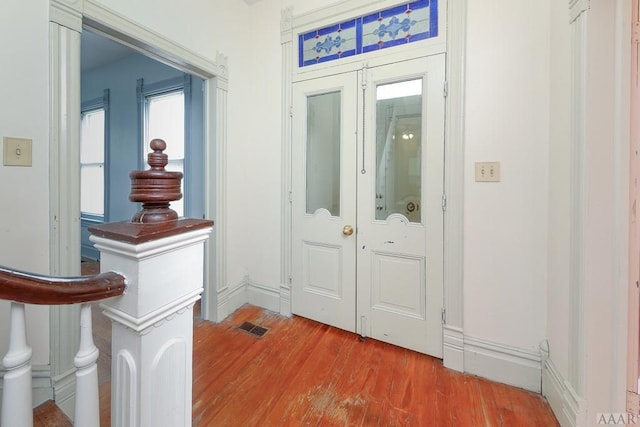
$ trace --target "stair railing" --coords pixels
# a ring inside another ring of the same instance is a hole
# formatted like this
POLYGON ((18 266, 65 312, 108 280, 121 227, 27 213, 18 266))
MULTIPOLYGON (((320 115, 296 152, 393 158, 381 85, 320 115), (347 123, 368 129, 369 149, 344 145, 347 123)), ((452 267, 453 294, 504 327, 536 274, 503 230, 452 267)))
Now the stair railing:
POLYGON ((107 272, 91 276, 64 278, 57 278, 38 275, 0 267, 0 299, 11 301, 9 343, 8 352, 1 361, 6 370, 4 375, 0 427, 21 426, 29 427, 33 425, 33 412, 31 362, 32 351, 27 342, 26 331, 25 304, 50 305, 81 304, 80 321, 80 339, 79 348, 74 360, 76 371, 76 402, 74 416, 75 424, 79 426, 99 426, 99 408, 97 366, 98 351, 93 341, 91 309, 91 302, 122 295, 125 291, 126 281, 125 277, 117 273, 107 272))

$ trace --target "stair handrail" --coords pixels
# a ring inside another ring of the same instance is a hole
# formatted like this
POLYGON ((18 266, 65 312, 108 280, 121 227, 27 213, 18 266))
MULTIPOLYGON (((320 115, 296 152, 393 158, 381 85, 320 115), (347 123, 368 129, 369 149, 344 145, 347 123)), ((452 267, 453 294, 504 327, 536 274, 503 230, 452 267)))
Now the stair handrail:
POLYGON ((111 297, 123 295, 126 288, 126 278, 117 272, 105 272, 93 275, 70 277, 53 277, 25 272, 0 266, 0 299, 29 304, 44 305, 62 305, 96 301, 111 297))
POLYGON ((0 299, 11 301, 9 347, 2 361, 6 370, 3 387, 0 426, 33 426, 31 363, 32 349, 27 345, 25 304, 50 305, 81 304, 80 317, 80 337, 79 348, 74 360, 76 371, 76 399, 74 421, 76 426, 99 427, 99 405, 97 367, 98 350, 93 342, 91 318, 91 302, 123 295, 126 289, 126 278, 117 272, 105 272, 93 275, 70 277, 53 277, 25 272, 0 266, 0 299))

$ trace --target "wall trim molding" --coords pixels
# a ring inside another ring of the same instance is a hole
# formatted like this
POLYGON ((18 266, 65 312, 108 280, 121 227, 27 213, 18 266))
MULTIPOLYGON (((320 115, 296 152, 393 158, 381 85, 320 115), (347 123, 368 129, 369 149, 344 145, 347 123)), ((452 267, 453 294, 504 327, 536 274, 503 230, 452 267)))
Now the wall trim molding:
POLYGON ((553 412, 562 427, 573 427, 585 425, 586 417, 585 401, 579 397, 567 379, 564 378, 551 359, 544 358, 542 368, 542 394, 546 397, 553 412))
POLYGON ((277 313, 280 309, 280 289, 266 285, 248 281, 246 286, 247 288, 247 302, 250 304, 262 307, 266 309, 277 313))
POLYGON ((466 50, 466 30, 467 0, 449 2, 448 10, 447 53, 447 76, 448 93, 446 101, 445 156, 444 189, 446 197, 446 210, 444 214, 444 302, 446 313, 445 330, 462 332, 464 327, 463 318, 463 255, 464 251, 463 240, 464 220, 463 215, 464 193, 464 130, 466 50))
POLYGON ((582 13, 590 9, 590 0, 569 0, 569 13, 570 17, 569 22, 571 23, 577 19, 582 13))
POLYGON ((569 344, 568 379, 577 393, 583 396, 585 385, 585 266, 584 262, 585 187, 586 141, 585 130, 587 79, 586 73, 587 67, 587 14, 581 14, 571 24, 571 55, 572 59, 571 82, 571 99, 572 105, 570 123, 570 152, 571 156, 570 173, 570 215, 572 219, 570 228, 569 279, 569 294, 571 302, 569 308, 569 344))
MULTIPOLYGON (((76 276, 80 274, 80 258, 81 254, 80 241, 80 147, 79 143, 80 115, 80 33, 54 22, 49 22, 50 121, 49 126, 49 227, 50 231, 49 264, 50 274, 54 276, 76 276)), ((71 376, 75 370, 73 360, 79 345, 80 315, 78 305, 58 305, 49 307, 49 333, 50 337, 49 358, 50 367, 49 378, 50 385, 54 390, 51 394, 52 398, 72 399, 75 395, 75 375, 71 376), (66 378, 72 383, 70 394, 60 388, 61 380, 66 378)))
POLYGON ((83 13, 83 25, 104 36, 132 48, 146 56, 149 56, 161 62, 204 79, 210 79, 216 76, 225 75, 225 71, 220 69, 218 64, 196 53, 152 30, 143 26, 94 0, 84 0, 83 13))
POLYGON ((222 321, 235 311, 237 309, 248 302, 247 289, 247 278, 245 277, 242 281, 234 286, 221 289, 217 292, 217 317, 216 321, 222 321))
POLYGON ((50 22, 53 22, 77 32, 80 32, 82 28, 82 5, 80 0, 50 0, 49 17, 50 22))
POLYGON ((219 300, 218 312, 220 316, 219 321, 223 320, 237 309, 246 304, 250 304, 259 307, 278 313, 281 306, 281 291, 280 287, 275 287, 251 281, 249 277, 245 276, 241 282, 230 288, 225 288, 218 293, 218 302, 219 300))
POLYGON ((472 337, 464 336, 464 372, 480 376, 498 382, 515 386, 538 393, 541 393, 541 367, 542 359, 539 351, 532 351, 472 337))
POLYGON ((292 232, 292 204, 289 196, 292 190, 291 174, 292 114, 292 87, 293 65, 293 8, 281 9, 281 48, 282 64, 281 93, 282 97, 281 108, 281 132, 282 136, 281 157, 281 170, 281 253, 280 294, 280 303, 279 312, 284 315, 291 315, 291 286, 292 264, 291 254, 292 246, 291 236, 292 232))
POLYGON ((453 327, 445 324, 443 327, 443 365, 447 368, 460 372, 464 372, 464 335, 462 329, 453 327))

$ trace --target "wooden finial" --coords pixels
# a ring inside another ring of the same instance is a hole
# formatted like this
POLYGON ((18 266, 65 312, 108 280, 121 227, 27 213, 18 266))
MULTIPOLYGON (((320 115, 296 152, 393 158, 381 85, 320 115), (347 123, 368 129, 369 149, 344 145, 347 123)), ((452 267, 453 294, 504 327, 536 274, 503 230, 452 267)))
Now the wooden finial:
POLYGON ((183 176, 181 172, 164 171, 168 161, 168 156, 162 152, 166 149, 166 142, 161 139, 155 139, 150 142, 150 146, 153 152, 149 153, 147 159, 150 169, 145 171, 133 171, 129 174, 131 181, 131 192, 128 199, 134 202, 142 202, 142 210, 136 213, 132 219, 133 223, 161 223, 178 219, 177 213, 170 208, 170 202, 181 199, 181 181, 183 176))

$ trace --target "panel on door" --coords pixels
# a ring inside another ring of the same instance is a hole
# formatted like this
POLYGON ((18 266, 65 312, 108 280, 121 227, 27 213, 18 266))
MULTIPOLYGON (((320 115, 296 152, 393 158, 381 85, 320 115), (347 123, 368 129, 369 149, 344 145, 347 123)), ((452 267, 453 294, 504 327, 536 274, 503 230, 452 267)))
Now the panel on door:
POLYGON ((442 209, 444 146, 444 54, 363 70, 366 85, 364 100, 364 140, 359 154, 358 209, 357 279, 358 315, 357 329, 361 334, 438 357, 442 357, 442 337, 441 310, 443 306, 443 213, 442 209))
POLYGON ((355 199, 356 179, 355 175, 356 153, 356 91, 357 77, 354 73, 299 82, 293 85, 292 190, 292 312, 299 315, 350 331, 355 331, 355 285, 356 237, 355 232, 356 210, 355 199))

